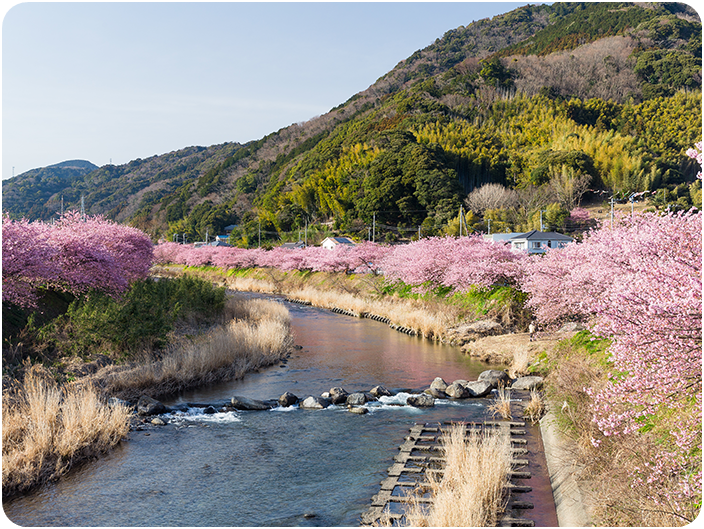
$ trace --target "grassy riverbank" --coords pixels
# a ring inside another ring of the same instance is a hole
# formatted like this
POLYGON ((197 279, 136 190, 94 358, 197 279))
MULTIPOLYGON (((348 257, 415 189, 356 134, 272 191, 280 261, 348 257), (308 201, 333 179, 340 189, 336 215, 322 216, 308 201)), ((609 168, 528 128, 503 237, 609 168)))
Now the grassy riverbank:
POLYGON ((59 386, 53 379, 48 370, 40 365, 36 365, 26 371, 22 381, 3 392, 2 405, 2 493, 5 498, 25 491, 62 475, 78 464, 107 451, 122 440, 128 432, 131 412, 125 405, 107 406, 98 391, 90 385, 67 384, 59 386))
POLYGON ((522 293, 508 287, 499 287, 491 289, 479 289, 465 293, 450 294, 447 290, 432 290, 425 292, 418 292, 402 284, 389 284, 382 277, 369 274, 360 275, 318 272, 285 272, 268 268, 257 268, 225 271, 215 267, 184 267, 179 264, 155 268, 155 273, 168 277, 180 277, 184 272, 208 280, 235 290, 279 294, 323 308, 341 308, 356 314, 367 313, 387 318, 392 324, 411 329, 424 338, 447 342, 449 330, 465 322, 483 319, 490 319, 500 322, 507 331, 524 331, 529 321, 529 314, 523 307, 522 293))
POLYGON ((107 404, 108 397, 117 397, 134 403, 141 395, 162 396, 187 388, 239 377, 282 359, 291 349, 290 319, 287 309, 280 303, 225 295, 225 289, 214 289, 210 283, 188 279, 173 282, 159 281, 140 286, 138 294, 133 293, 115 304, 103 298, 78 302, 68 307, 65 313, 37 328, 30 325, 17 333, 28 341, 5 342, 3 353, 3 404, 2 489, 4 498, 21 493, 61 476, 77 465, 107 451, 121 441, 127 434, 132 413, 128 406, 107 404), (174 298, 165 294, 175 291, 189 294, 191 310, 182 309, 174 298), (126 336, 133 339, 123 350, 126 336), (162 309, 172 307, 169 315, 162 309), (208 310, 198 310, 200 303, 208 310), (141 316, 133 314, 137 307, 141 316))

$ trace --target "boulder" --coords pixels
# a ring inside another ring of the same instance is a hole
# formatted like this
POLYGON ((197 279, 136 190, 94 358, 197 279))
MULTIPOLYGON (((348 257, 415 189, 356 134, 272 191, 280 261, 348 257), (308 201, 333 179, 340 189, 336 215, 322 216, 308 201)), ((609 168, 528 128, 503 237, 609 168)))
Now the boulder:
POLYGON ((430 389, 432 389, 439 390, 444 392, 448 385, 441 377, 436 377, 430 385, 430 389))
POLYGON ((271 409, 273 407, 270 403, 259 400, 251 399, 246 397, 238 396, 234 396, 231 400, 230 406, 238 410, 247 411, 259 411, 271 409))
POLYGON ((165 420, 160 417, 155 417, 150 420, 152 425, 160 426, 164 426, 168 423, 165 420))
POLYGON ((470 395, 468 390, 465 386, 461 384, 453 383, 446 388, 445 392, 450 398, 461 399, 466 398, 470 395))
POLYGON ((468 324, 462 325, 453 329, 448 330, 447 335, 449 341, 453 344, 460 346, 472 341, 488 336, 498 335, 503 333, 503 328, 500 323, 492 320, 481 320, 468 324))
POLYGON ((447 398, 448 395, 443 391, 438 389, 432 388, 428 388, 423 392, 430 395, 435 398, 443 399, 447 398))
POLYGON ((435 399, 431 396, 426 394, 420 394, 416 395, 412 395, 407 398, 407 404, 411 406, 418 407, 433 407, 435 399))
POLYGON ((310 409, 323 409, 329 407, 331 403, 329 399, 326 399, 322 397, 310 396, 302 401, 299 405, 301 408, 310 409))
POLYGON ((469 394, 469 397, 478 398, 484 397, 490 394, 493 388, 492 384, 485 380, 478 380, 480 381, 468 382, 465 386, 469 394))
POLYGON ((468 385, 468 381, 463 379, 459 379, 452 382, 452 384, 468 385))
POLYGON ((500 386, 508 386, 510 382, 510 378, 506 372, 499 370, 486 370, 479 375, 478 380, 481 381, 483 380, 491 383, 493 388, 497 388, 500 386))
POLYGON ((278 402, 281 407, 288 407, 293 405, 298 402, 298 397, 292 393, 287 391, 279 397, 278 402))
POLYGON ((217 410, 211 405, 204 408, 204 414, 213 414, 217 413, 217 410))
POLYGON ((384 396, 392 396, 392 393, 387 389, 383 386, 378 385, 372 388, 370 391, 371 394, 378 399, 379 397, 384 396))
POLYGON ((137 404, 137 413, 142 416, 155 415, 166 412, 166 408, 164 404, 150 397, 144 395, 140 397, 140 398, 137 404))
POLYGON ((369 410, 366 408, 358 406, 352 406, 347 409, 352 413, 359 414, 364 414, 368 413, 369 410))
POLYGON ((345 403, 349 394, 344 388, 338 387, 332 387, 329 392, 329 397, 332 403, 336 405, 345 403))
POLYGON ((520 377, 513 382, 511 386, 512 389, 523 390, 536 390, 542 388, 544 379, 539 376, 523 376, 525 377, 520 377))
POLYGON ((368 400, 367 395, 361 392, 357 392, 351 394, 347 396, 346 403, 349 406, 359 406, 365 404, 368 400))

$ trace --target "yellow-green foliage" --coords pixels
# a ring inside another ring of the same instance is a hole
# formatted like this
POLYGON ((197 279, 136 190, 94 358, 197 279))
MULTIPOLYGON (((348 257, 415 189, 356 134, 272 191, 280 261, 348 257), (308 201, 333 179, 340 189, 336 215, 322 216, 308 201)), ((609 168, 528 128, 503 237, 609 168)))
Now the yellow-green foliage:
POLYGON ((380 148, 363 143, 357 143, 349 147, 343 148, 339 157, 329 161, 320 169, 312 171, 302 183, 294 185, 290 195, 291 201, 306 210, 311 210, 314 204, 319 211, 327 215, 343 215, 347 209, 352 207, 354 197, 358 189, 359 181, 353 177, 365 168, 382 152, 380 148))

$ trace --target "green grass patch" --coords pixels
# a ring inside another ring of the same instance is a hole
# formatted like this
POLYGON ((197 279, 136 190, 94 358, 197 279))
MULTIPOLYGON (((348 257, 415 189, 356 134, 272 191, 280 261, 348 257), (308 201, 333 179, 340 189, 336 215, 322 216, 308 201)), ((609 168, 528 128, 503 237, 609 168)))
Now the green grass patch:
POLYGON ((225 305, 225 288, 216 287, 207 281, 186 275, 175 279, 147 279, 135 282, 122 298, 115 299, 100 293, 93 292, 70 304, 65 315, 54 320, 36 331, 38 340, 62 353, 75 354, 84 357, 97 353, 112 354, 128 357, 141 349, 157 349, 166 346, 168 333, 172 331, 177 320, 189 319, 198 322, 205 322, 214 318, 221 313, 225 305))

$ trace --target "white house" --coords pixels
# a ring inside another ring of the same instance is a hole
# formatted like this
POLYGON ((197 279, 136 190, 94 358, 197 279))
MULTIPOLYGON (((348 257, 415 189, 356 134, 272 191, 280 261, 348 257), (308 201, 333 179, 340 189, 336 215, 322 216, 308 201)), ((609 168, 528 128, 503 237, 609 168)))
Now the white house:
POLYGON ((347 237, 327 237, 322 241, 321 246, 324 248, 331 250, 339 246, 354 246, 355 244, 352 240, 347 237))
POLYGON ((496 242, 508 243, 511 238, 524 234, 521 232, 511 232, 509 233, 499 233, 487 234, 483 235, 484 239, 489 241, 496 242))
POLYGON ((574 240, 565 235, 554 232, 542 232, 535 230, 529 232, 516 235, 509 239, 512 249, 521 250, 525 251, 531 254, 540 253, 545 253, 548 248, 562 248, 574 240))

